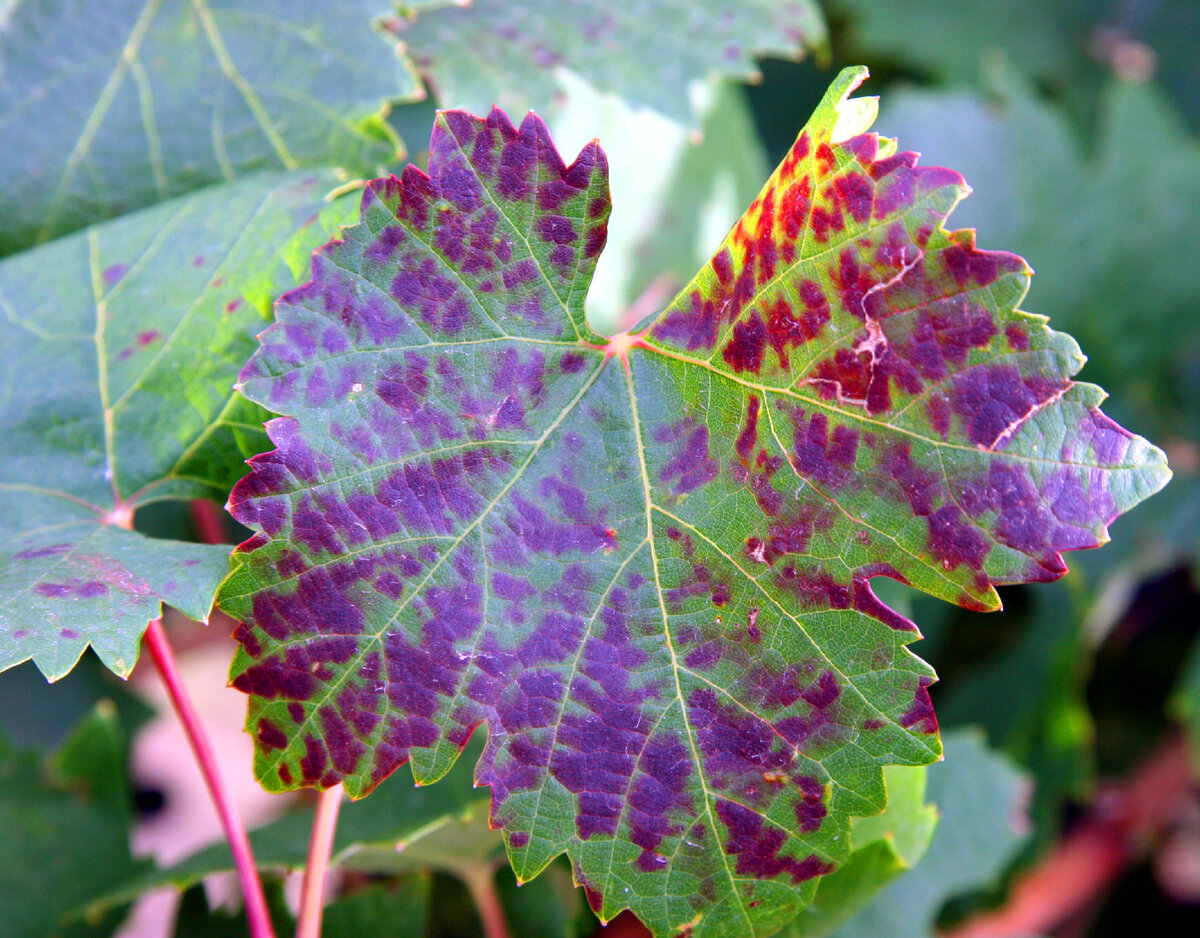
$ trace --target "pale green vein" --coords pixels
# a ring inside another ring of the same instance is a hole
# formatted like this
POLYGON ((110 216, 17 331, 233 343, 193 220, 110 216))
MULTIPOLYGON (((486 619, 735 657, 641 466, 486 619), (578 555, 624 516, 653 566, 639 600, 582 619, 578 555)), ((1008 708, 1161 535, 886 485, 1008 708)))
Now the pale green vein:
MULTIPOLYGON (((652 512, 654 508, 649 475, 641 431, 641 421, 631 372, 626 369, 626 380, 644 496, 646 532, 651 552, 651 563, 663 629, 664 646, 670 658, 675 688, 676 698, 680 701, 683 724, 705 804, 709 827, 716 838, 720 829, 713 808, 714 796, 706 783, 695 732, 687 713, 680 675, 680 666, 671 633, 659 568, 659 563, 654 538, 652 512)), ((741 895, 736 887, 734 874, 725 850, 718 850, 731 890, 737 900, 747 934, 752 930, 752 919, 741 895)))
MULTIPOLYGON (((314 703, 312 712, 319 712, 336 694, 373 648, 381 643, 416 596, 421 595, 427 583, 470 534, 485 521, 523 476, 546 442, 585 396, 602 372, 602 367, 592 373, 554 421, 535 442, 524 462, 516 468, 511 477, 496 495, 447 547, 405 598, 399 602, 387 622, 371 634, 364 634, 358 653, 344 668, 338 679, 330 683, 325 694, 314 703)), ((266 764, 273 769, 292 747, 280 751, 266 764)))
POLYGON ((124 80, 125 74, 137 53, 154 18, 162 5, 163 0, 147 0, 132 28, 129 38, 123 47, 120 55, 85 123, 80 135, 66 161, 54 198, 38 236, 39 242, 48 238, 58 217, 64 200, 79 168, 90 152, 96 136, 108 113, 124 80))
POLYGON ((206 0, 192 0, 192 5, 200 21, 223 74, 239 92, 284 167, 290 170, 298 169, 299 163, 289 151, 286 143, 255 90, 237 68, 230 55, 206 0))
POLYGON ((129 67, 138 91, 140 111, 144 130, 147 140, 151 166, 154 176, 159 197, 164 200, 169 195, 169 185, 163 162, 161 139, 158 129, 155 115, 153 94, 149 78, 139 59, 134 57, 129 60, 129 67))

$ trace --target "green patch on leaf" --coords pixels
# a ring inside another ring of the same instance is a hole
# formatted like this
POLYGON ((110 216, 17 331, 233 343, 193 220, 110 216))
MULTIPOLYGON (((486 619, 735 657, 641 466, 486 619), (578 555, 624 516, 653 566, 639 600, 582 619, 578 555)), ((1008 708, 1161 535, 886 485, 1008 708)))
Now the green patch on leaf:
POLYGON ((1105 543, 1108 523, 1167 482, 1163 454, 1099 412, 1103 391, 1071 380, 1083 361, 1075 342, 1019 308, 1030 274, 1020 257, 977 250, 972 233, 942 227, 966 187, 956 172, 918 167, 915 156, 868 132, 875 101, 847 98, 866 70, 841 74, 782 164, 694 281, 643 331, 605 338, 590 330, 582 306, 609 217, 606 157, 594 142, 566 166, 540 120, 442 112, 433 132, 428 175, 414 168, 367 185, 360 224, 314 255, 312 282, 285 295, 240 383, 247 396, 283 415, 266 426, 276 450, 257 456, 229 500, 232 513, 257 533, 240 548, 220 602, 243 623, 231 680, 251 696, 248 725, 257 742, 256 773, 270 789, 343 783, 353 798, 367 794, 406 760, 421 784, 443 777, 481 723, 489 735, 475 778, 492 789, 491 825, 502 829, 517 877, 528 880, 564 851, 602 919, 629 907, 657 934, 760 934, 781 928, 812 900, 819 880, 851 857, 851 818, 884 810, 883 766, 928 764, 940 754, 929 667, 906 648, 920 633, 874 594, 870 579, 887 576, 968 608, 998 609, 997 585, 1061 577, 1064 551, 1105 543))

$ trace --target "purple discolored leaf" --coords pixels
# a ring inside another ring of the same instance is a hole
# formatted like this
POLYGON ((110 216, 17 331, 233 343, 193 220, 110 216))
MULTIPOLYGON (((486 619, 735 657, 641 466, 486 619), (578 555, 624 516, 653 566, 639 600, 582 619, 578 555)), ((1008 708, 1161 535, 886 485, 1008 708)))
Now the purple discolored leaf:
POLYGON ((882 766, 931 763, 940 754, 929 667, 905 649, 919 632, 875 596, 869 580, 885 575, 971 608, 997 608, 996 584, 1052 579, 1065 571, 1060 552, 1102 543, 1110 520, 1166 483, 1163 455, 1099 413, 1100 389, 1071 381, 1083 361, 1074 342, 1018 309, 1030 273, 1019 257, 975 250, 972 234, 941 227, 965 187, 957 173, 927 168, 867 132, 875 102, 846 99, 866 70, 839 76, 789 155, 710 262, 647 330, 604 339, 588 329, 582 304, 609 215, 604 156, 594 142, 566 166, 532 114, 517 129, 497 110, 485 120, 445 111, 432 134, 430 169, 369 183, 359 224, 314 255, 312 282, 284 296, 242 380, 244 394, 284 415, 267 424, 275 450, 257 457, 229 501, 233 514, 258 532, 241 549, 221 603, 244 621, 232 681, 249 694, 258 775, 271 789, 340 783, 360 797, 407 760, 420 783, 440 779, 478 726, 489 735, 475 778, 492 789, 492 823, 503 830, 517 875, 528 880, 565 850, 603 918, 629 907, 657 933, 752 934, 779 928, 811 899, 817 879, 847 857, 849 819, 883 809, 882 766))

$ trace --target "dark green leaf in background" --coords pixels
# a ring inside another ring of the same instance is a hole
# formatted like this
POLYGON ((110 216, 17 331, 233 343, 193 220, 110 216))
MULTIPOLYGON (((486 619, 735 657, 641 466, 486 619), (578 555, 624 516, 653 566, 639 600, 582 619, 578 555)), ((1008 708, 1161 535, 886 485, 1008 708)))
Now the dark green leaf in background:
POLYGON ((295 279, 313 242, 328 237, 354 203, 326 204, 324 196, 336 182, 332 172, 261 175, 155 207, 0 261, 0 539, 0 670, 31 658, 51 680, 68 672, 89 643, 109 668, 125 676, 133 666, 144 627, 166 601, 195 619, 207 618, 217 586, 228 570, 227 548, 146 538, 126 527, 139 507, 162 499, 224 498, 246 454, 262 446, 261 411, 234 393, 231 386, 266 319, 270 298, 295 279))
POLYGON ((60 938, 111 935, 123 914, 119 906, 84 920, 68 919, 69 912, 139 872, 147 864, 133 860, 129 851, 132 800, 125 781, 125 742, 110 705, 102 704, 74 729, 62 746, 49 758, 36 750, 19 751, 0 737, 0 928, 7 938, 60 938))

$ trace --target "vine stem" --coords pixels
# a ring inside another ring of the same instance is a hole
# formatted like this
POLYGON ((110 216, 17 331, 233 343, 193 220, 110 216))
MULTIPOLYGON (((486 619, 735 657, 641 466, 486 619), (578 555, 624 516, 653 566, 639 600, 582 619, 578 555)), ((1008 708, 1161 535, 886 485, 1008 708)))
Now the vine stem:
POLYGON ((510 938, 504 913, 495 884, 495 870, 490 864, 478 863, 456 870, 457 874, 466 885, 477 908, 483 929, 485 938, 510 938))
POLYGON ((246 830, 233 805, 231 796, 220 775, 212 747, 183 683, 173 651, 167 639, 160 616, 150 622, 145 635, 146 646, 166 688, 170 700, 180 720, 215 806, 231 850, 244 899, 251 938, 275 938, 263 890, 246 830))
POLYGON ((339 784, 319 792, 303 877, 296 938, 320 938, 324 904, 324 887, 332 851, 335 830, 342 800, 343 787, 339 784))

